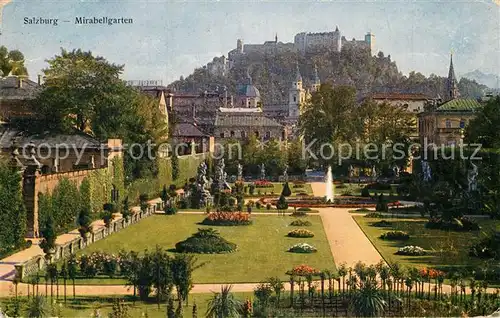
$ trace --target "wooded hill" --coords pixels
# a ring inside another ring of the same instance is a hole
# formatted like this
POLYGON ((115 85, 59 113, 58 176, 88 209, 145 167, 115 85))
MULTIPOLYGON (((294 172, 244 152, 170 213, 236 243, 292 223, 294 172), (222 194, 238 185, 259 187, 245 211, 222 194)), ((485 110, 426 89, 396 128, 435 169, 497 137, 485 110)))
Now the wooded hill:
MULTIPOLYGON (((270 54, 258 53, 247 54, 237 61, 227 76, 216 76, 209 73, 205 67, 195 69, 192 74, 171 83, 169 87, 179 92, 199 92, 221 90, 226 86, 230 94, 234 94, 238 83, 245 83, 248 71, 252 78, 254 84, 261 93, 263 103, 274 103, 288 100, 288 90, 296 74, 296 66, 298 62, 305 87, 309 86, 314 76, 314 65, 316 65, 322 83, 331 83, 335 85, 351 85, 355 86, 360 97, 372 92, 392 92, 423 93, 432 97, 445 96, 446 78, 432 74, 428 77, 418 72, 412 72, 407 76, 403 75, 398 69, 396 62, 391 60, 391 55, 385 56, 383 52, 379 52, 376 56, 371 56, 367 51, 358 49, 344 48, 342 52, 326 51, 304 55, 292 52, 286 52, 270 54)), ((462 78, 459 83, 460 94, 464 97, 480 98, 487 87, 467 78, 462 78)), ((443 65, 442 73, 447 74, 449 65, 443 65)))

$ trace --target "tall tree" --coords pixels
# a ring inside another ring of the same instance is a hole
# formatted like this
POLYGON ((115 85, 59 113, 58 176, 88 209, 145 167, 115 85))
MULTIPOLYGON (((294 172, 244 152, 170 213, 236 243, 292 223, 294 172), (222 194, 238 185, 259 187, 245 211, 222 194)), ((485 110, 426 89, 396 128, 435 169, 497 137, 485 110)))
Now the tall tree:
POLYGON ((24 55, 18 50, 13 50, 9 51, 5 46, 0 46, 0 76, 10 76, 8 75, 27 76, 28 72, 24 64, 24 55))
POLYGON ((486 103, 477 113, 474 119, 470 121, 466 128, 465 135, 465 141, 468 143, 477 143, 481 144, 483 148, 500 148, 500 131, 497 129, 500 125, 500 112, 498 111, 500 106, 500 97, 497 96, 486 103))
POLYGON ((340 144, 350 139, 355 132, 353 129, 353 111, 356 106, 356 91, 354 87, 344 86, 332 87, 331 85, 323 84, 318 92, 313 93, 310 101, 304 106, 304 110, 300 120, 300 127, 306 143, 306 144, 313 145, 309 147, 317 158, 319 164, 335 164, 338 154, 336 150, 340 144), (331 145, 331 147, 324 147, 325 144, 331 145))

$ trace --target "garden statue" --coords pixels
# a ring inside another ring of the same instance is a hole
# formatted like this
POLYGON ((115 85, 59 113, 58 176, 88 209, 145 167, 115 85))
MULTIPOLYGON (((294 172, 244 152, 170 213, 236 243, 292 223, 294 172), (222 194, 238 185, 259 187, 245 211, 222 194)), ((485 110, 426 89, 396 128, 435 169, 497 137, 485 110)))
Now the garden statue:
POLYGON ((263 162, 261 165, 261 180, 265 180, 266 175, 265 172, 265 166, 263 162))
POLYGON ((425 182, 429 182, 430 181, 432 176, 431 175, 431 169, 429 164, 427 161, 423 160, 421 164, 422 168, 423 179, 425 182))
POLYGON ((400 169, 398 165, 396 164, 394 164, 393 168, 393 172, 395 177, 398 178, 400 173, 400 169))
POLYGON ((372 171, 371 175, 373 179, 376 179, 377 177, 377 172, 375 166, 372 166, 372 171))
POLYGON ((243 167, 242 165, 238 163, 237 169, 238 171, 237 179, 238 181, 242 181, 243 179, 243 167))
POLYGON ((220 191, 225 189, 229 189, 230 190, 231 188, 227 181, 227 174, 225 171, 225 165, 224 160, 223 158, 219 160, 219 161, 215 171, 214 180, 212 184, 212 189, 215 191, 220 191))
POLYGON ((349 165, 348 170, 348 175, 349 177, 353 177, 354 175, 354 169, 352 165, 349 165))
POLYGON ((200 206, 206 206, 210 205, 213 200, 211 195, 209 191, 207 190, 208 186, 208 181, 206 177, 207 173, 207 166, 205 162, 204 161, 199 165, 197 175, 197 190, 200 194, 200 206))
POLYGON ((476 191, 477 189, 477 184, 478 168, 475 164, 471 162, 472 169, 470 169, 469 168, 467 177, 468 181, 468 190, 469 192, 476 191))
POLYGON ((283 178, 286 183, 288 180, 288 174, 287 169, 288 171, 288 165, 285 165, 283 173, 283 178))

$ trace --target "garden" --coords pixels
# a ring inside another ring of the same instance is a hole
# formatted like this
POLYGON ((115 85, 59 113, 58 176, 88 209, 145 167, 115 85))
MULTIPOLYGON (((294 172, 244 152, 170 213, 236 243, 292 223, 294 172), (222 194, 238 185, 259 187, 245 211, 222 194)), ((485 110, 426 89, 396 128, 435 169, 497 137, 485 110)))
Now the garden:
MULTIPOLYGON (((442 229, 435 228, 437 222, 421 218, 410 219, 396 218, 385 218, 380 215, 378 217, 354 216, 356 221, 365 234, 388 263, 398 262, 404 265, 415 267, 430 267, 446 271, 453 270, 460 270, 465 271, 475 269, 479 274, 484 265, 491 264, 488 269, 493 275, 497 275, 496 283, 500 282, 500 268, 490 261, 495 257, 491 255, 484 257, 474 257, 471 253, 484 250, 484 246, 474 249, 477 245, 489 239, 492 234, 500 230, 500 220, 478 219, 469 222, 477 225, 473 226, 463 222, 460 229, 448 226, 442 229), (472 227, 473 230, 465 230, 463 226, 472 227), (476 231, 476 226, 481 227, 476 231)), ((368 216, 377 216, 373 214, 368 216)))
MULTIPOLYGON (((122 250, 142 253, 147 249, 151 250, 155 246, 160 246, 172 254, 178 254, 178 251, 187 252, 194 238, 204 235, 222 248, 228 248, 228 251, 214 251, 204 250, 194 254, 203 267, 193 273, 193 282, 198 283, 223 283, 258 282, 270 276, 285 278, 283 271, 283 265, 291 266, 307 263, 318 268, 331 268, 334 264, 329 245, 319 216, 298 217, 263 215, 251 217, 251 223, 238 226, 231 224, 219 224, 203 225, 206 219, 213 218, 209 215, 177 214, 179 215, 155 215, 146 219, 91 245, 78 253, 77 257, 88 256, 95 252, 118 256, 122 250), (289 251, 295 244, 306 243, 315 249, 315 253, 294 253, 289 251), (308 235, 301 237, 289 236, 290 231, 306 228, 308 235), (310 222, 300 226, 295 226, 290 224, 298 220, 310 222)), ((101 273, 89 276, 79 272, 76 284, 121 284, 125 282, 118 269, 112 275, 101 273)), ((231 215, 239 212, 225 212, 231 215)))

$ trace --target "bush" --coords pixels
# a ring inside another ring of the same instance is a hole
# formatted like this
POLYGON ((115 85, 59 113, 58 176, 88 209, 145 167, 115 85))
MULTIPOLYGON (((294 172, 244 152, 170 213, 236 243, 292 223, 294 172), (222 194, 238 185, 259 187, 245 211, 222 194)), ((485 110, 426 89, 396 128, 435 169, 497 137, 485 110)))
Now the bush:
POLYGON ((371 196, 368 188, 364 187, 361 191, 361 196, 364 197, 369 197, 371 196))
POLYGON ((369 212, 370 210, 366 208, 359 208, 354 211, 358 212, 369 212))
POLYGON ((416 256, 422 256, 426 254, 426 251, 422 248, 418 246, 405 246, 403 247, 398 249, 398 250, 395 254, 399 255, 416 256))
POLYGON ((261 209, 262 207, 262 203, 259 201, 258 200, 255 204, 256 209, 261 209))
POLYGON ((282 189, 281 195, 287 197, 291 195, 292 193, 288 182, 285 182, 284 186, 283 187, 283 191, 282 189))
POLYGON ((371 213, 367 213, 364 217, 369 218, 382 218, 385 216, 380 213, 374 212, 369 212, 371 213))
POLYGON ((291 231, 286 235, 289 237, 303 238, 307 238, 314 237, 314 233, 313 232, 306 229, 296 229, 291 231))
POLYGON ((379 212, 388 212, 388 205, 385 199, 383 194, 380 194, 379 198, 378 196, 378 201, 376 205, 376 211, 379 212))
POLYGON ((477 244, 471 247, 469 254, 471 256, 480 258, 485 259, 491 259, 500 260, 500 232, 496 232, 483 239, 477 244))
POLYGON ((381 235, 380 238, 384 240, 408 240, 410 237, 408 233, 403 231, 390 231, 381 235))
POLYGON ((310 226, 313 224, 310 221, 298 219, 299 220, 295 220, 289 224, 291 225, 289 226, 310 226))
POLYGON ((312 210, 308 207, 301 207, 296 210, 299 211, 309 212, 312 210))
POLYGON ((172 215, 176 214, 177 210, 174 206, 165 206, 165 209, 164 210, 166 215, 172 215))
POLYGON ((221 226, 240 226, 253 224, 248 213, 234 212, 213 212, 208 214, 208 216, 200 223, 204 225, 221 226))
POLYGON ((300 243, 292 246, 288 249, 289 252, 296 253, 312 253, 317 252, 317 249, 313 246, 306 243, 300 243))
POLYGON ((296 217, 305 217, 307 216, 307 212, 303 211, 296 211, 292 212, 291 216, 296 217))
POLYGON ((271 206, 272 207, 270 203, 267 203, 266 205, 266 209, 269 210, 271 210, 271 206))
POLYGON ((451 220, 447 220, 440 218, 431 218, 425 225, 426 228, 431 229, 435 229, 451 231, 479 231, 480 227, 477 222, 467 218, 462 217, 460 218, 456 218, 451 220))
POLYGON ((198 232, 192 235, 192 236, 185 240, 177 243, 175 246, 176 251, 182 253, 190 253, 213 254, 217 254, 235 252, 237 247, 236 244, 230 242, 221 237, 219 233, 215 230, 210 228, 208 229, 198 229, 198 232))
POLYGON ((370 190, 374 190, 383 191, 391 190, 391 185, 386 183, 375 182, 367 185, 364 187, 370 190))
POLYGON ((385 220, 381 220, 381 221, 376 222, 372 224, 372 226, 377 227, 388 227, 392 226, 392 223, 385 220))

